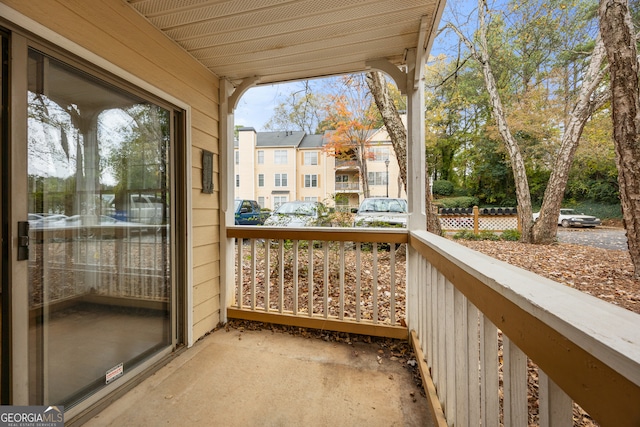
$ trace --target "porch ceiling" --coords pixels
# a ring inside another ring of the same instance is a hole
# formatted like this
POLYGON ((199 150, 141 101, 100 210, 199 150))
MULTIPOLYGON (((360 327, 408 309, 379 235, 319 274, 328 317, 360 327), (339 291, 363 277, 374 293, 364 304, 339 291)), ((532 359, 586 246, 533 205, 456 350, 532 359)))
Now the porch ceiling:
POLYGON ((385 59, 396 65, 404 65, 407 49, 416 49, 418 57, 426 55, 431 46, 432 38, 438 24, 445 0, 125 0, 136 10, 216 75, 228 78, 236 84, 247 78, 258 77, 260 84, 297 80, 369 70, 367 60, 385 59))

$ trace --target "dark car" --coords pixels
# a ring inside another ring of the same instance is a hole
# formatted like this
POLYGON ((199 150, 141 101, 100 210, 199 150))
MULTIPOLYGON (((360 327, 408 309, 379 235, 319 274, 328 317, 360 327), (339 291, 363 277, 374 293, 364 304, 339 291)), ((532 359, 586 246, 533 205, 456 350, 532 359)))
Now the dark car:
POLYGON ((235 225, 262 225, 269 216, 268 212, 263 212, 258 203, 254 200, 240 199, 236 199, 234 203, 235 221, 235 225))

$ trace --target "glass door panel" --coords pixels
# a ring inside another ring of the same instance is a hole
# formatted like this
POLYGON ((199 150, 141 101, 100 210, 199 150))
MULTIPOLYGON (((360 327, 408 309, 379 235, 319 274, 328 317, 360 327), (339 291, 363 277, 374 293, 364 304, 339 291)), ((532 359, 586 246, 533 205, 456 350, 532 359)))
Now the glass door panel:
POLYGON ((132 368, 171 345, 171 319, 172 273, 170 232, 171 222, 170 132, 171 112, 32 49, 28 58, 28 195, 30 249, 28 273, 29 293, 30 403, 72 406, 109 383, 118 380, 132 368))

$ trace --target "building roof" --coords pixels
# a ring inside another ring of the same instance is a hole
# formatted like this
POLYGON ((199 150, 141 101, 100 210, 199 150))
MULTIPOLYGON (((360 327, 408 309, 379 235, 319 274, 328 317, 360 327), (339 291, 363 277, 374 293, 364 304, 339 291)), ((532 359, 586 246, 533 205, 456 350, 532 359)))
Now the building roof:
POLYGON ((257 140, 256 147, 292 147, 297 148, 300 144, 306 133, 302 131, 277 131, 275 132, 257 132, 257 140))
POLYGON ((298 148, 321 148, 326 141, 322 135, 318 134, 312 135, 305 135, 298 148))

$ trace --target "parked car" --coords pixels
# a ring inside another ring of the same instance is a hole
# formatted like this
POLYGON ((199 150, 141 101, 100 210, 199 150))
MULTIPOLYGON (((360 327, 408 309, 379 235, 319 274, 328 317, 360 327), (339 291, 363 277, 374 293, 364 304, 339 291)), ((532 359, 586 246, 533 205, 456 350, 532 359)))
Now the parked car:
POLYGON ((169 217, 169 212, 168 205, 164 202, 162 198, 154 194, 133 193, 128 195, 122 195, 119 197, 109 194, 102 195, 106 205, 105 214, 114 218, 119 221, 140 223, 154 225, 165 224, 169 217))
POLYGON ((45 215, 43 214, 34 214, 30 213, 28 216, 28 221, 31 228, 36 229, 57 227, 60 226, 64 226, 65 222, 68 217, 66 215, 60 214, 45 215))
POLYGON ((265 226, 290 227, 302 227, 325 226, 331 226, 330 218, 328 214, 329 212, 325 205, 319 202, 296 201, 282 203, 264 223, 265 226))
POLYGON ((379 197, 365 198, 358 209, 353 212, 356 213, 353 225, 355 227, 399 227, 406 228, 408 213, 408 205, 406 199, 379 197))
MULTIPOLYGON (((569 227, 595 227, 601 225, 601 220, 594 216, 585 215, 581 213, 577 213, 574 209, 562 208, 559 215, 558 219, 557 224, 562 226, 566 228, 569 227)), ((536 221, 541 213, 537 212, 533 214, 533 220, 536 221)))
POLYGON ((235 221, 235 225, 262 225, 269 216, 269 212, 263 212, 257 202, 253 200, 236 199, 234 203, 235 221))

